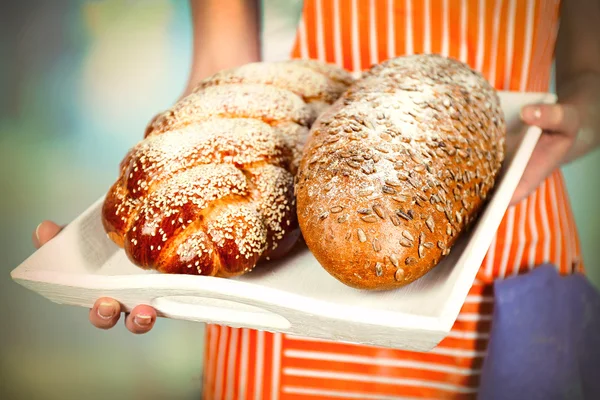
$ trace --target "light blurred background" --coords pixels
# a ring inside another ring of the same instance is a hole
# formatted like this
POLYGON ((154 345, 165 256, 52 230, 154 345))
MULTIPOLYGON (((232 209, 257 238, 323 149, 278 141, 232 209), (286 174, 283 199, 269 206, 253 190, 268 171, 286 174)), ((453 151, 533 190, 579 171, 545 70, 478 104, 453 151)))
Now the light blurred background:
MULTIPOLYGON (((0 3, 0 227, 1 264, 0 270, 0 399, 199 399, 203 349, 203 324, 160 319, 152 333, 141 336, 131 335, 121 323, 111 331, 98 331, 87 322, 87 309, 56 305, 12 282, 8 273, 33 252, 31 233, 42 219, 50 219, 66 224, 103 195, 116 176, 117 166, 128 148, 140 140, 144 127, 153 114, 171 105, 180 94, 187 77, 190 59, 191 37, 188 2, 184 0, 62 0, 56 1, 26 0, 0 3)), ((598 214, 600 154, 596 153, 566 168, 565 173, 581 235, 585 260, 593 283, 600 287, 600 254, 596 244, 600 238, 600 223, 598 214)), ((302 4, 302 0, 263 0, 265 57, 270 59, 287 57, 302 4)))

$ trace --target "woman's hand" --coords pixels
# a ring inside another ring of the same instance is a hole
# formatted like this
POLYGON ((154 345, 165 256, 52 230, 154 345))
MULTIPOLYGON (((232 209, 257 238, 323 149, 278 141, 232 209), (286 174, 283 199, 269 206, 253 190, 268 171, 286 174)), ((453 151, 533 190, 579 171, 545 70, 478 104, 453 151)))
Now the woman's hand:
POLYGON ((543 132, 513 196, 511 204, 516 204, 533 192, 555 169, 561 166, 575 142, 581 125, 580 118, 576 107, 568 104, 541 104, 537 105, 530 105, 523 108, 521 115, 522 120, 527 124, 537 126, 543 129, 543 132))
MULTIPOLYGON (((89 313, 89 319, 92 324, 98 328, 103 329, 109 329, 115 326, 121 317, 121 305, 116 300, 105 297, 97 300, 89 313)), ((130 313, 126 313, 125 324, 128 330, 135 334, 141 334, 149 332, 153 327, 157 317, 156 311, 152 307, 145 305, 138 305, 130 313)), ((33 242, 37 249, 45 244, 59 233, 62 228, 52 222, 44 221, 38 226, 33 235, 33 242)))
POLYGON ((529 194, 555 169, 580 157, 597 148, 600 144, 600 42, 598 38, 600 34, 600 3, 596 0, 569 0, 560 3, 560 22, 555 51, 555 80, 558 105, 536 105, 524 108, 522 112, 522 119, 527 123, 543 128, 544 132, 535 150, 532 158, 513 197, 512 204, 517 203, 529 194))

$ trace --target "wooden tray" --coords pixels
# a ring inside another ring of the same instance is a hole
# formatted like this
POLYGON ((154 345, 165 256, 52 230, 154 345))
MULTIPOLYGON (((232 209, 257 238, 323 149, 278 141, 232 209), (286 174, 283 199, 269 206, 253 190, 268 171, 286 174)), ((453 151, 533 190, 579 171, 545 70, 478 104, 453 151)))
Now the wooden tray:
POLYGON ((56 303, 90 307, 100 296, 110 296, 121 302, 127 311, 142 303, 151 305, 164 317, 283 332, 303 336, 413 350, 428 351, 434 347, 449 333, 471 286, 541 133, 539 128, 522 126, 518 113, 523 105, 535 102, 555 102, 555 96, 545 93, 499 92, 508 126, 507 157, 501 178, 486 208, 472 231, 458 242, 451 255, 425 276, 407 287, 387 292, 365 292, 346 287, 325 272, 302 242, 284 260, 260 266, 247 275, 234 279, 181 275, 168 275, 142 270, 131 264, 123 252, 108 239, 103 230, 100 217, 102 198, 77 218, 56 237, 10 273, 16 282, 56 303))

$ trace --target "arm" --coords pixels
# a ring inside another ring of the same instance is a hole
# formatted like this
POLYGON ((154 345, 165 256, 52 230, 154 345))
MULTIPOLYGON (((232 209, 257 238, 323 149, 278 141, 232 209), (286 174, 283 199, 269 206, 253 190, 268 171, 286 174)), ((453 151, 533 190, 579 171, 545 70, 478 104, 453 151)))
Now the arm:
POLYGON ((259 0, 200 0, 190 0, 191 14, 193 29, 193 39, 192 64, 187 86, 184 95, 189 93, 199 81, 221 70, 260 60, 260 21, 259 0))
POLYGON ((522 111, 522 117, 525 123, 543 128, 544 132, 539 141, 512 199, 512 204, 516 204, 536 189, 543 180, 559 167, 591 151, 600 144, 600 0, 563 0, 561 7, 561 19, 556 46, 556 77, 558 105, 533 105, 525 107, 522 111))
POLYGON ((556 55, 556 84, 559 103, 570 104, 576 108, 580 119, 580 131, 564 162, 569 162, 585 154, 600 145, 600 0, 568 0, 561 3, 561 23, 557 40, 556 55))

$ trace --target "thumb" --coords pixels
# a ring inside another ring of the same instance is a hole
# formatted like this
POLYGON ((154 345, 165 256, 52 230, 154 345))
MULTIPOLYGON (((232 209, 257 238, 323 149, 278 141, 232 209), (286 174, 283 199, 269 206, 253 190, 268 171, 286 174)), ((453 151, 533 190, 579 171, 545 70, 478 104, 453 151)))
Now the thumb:
POLYGON ((547 131, 565 133, 572 133, 578 131, 579 121, 579 116, 575 107, 570 105, 560 104, 534 104, 525 106, 521 111, 521 117, 523 121, 529 125, 537 126, 547 131))
POLYGON ((32 239, 35 247, 38 248, 45 244, 58 234, 63 228, 53 222, 49 221, 44 221, 39 224, 33 234, 33 238, 32 239))

